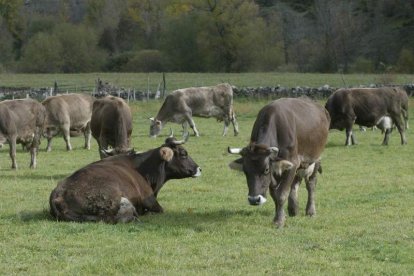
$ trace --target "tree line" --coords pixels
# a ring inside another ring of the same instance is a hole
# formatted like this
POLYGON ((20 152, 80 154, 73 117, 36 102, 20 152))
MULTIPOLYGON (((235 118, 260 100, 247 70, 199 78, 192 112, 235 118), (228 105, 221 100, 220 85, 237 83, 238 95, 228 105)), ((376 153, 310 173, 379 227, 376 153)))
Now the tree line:
POLYGON ((297 72, 364 72, 368 73, 391 72, 414 73, 414 0, 408 0, 185 0, 0 0, 0 72, 66 73, 104 71, 115 72, 153 72, 157 71, 200 72, 292 71, 297 72))

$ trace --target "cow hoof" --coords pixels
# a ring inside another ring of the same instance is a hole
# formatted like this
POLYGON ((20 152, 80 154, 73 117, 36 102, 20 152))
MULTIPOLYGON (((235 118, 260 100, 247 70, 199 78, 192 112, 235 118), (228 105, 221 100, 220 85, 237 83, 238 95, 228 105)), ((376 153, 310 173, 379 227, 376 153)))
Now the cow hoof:
POLYGON ((278 229, 283 228, 284 226, 284 220, 278 220, 280 221, 275 220, 274 223, 275 227, 278 229))

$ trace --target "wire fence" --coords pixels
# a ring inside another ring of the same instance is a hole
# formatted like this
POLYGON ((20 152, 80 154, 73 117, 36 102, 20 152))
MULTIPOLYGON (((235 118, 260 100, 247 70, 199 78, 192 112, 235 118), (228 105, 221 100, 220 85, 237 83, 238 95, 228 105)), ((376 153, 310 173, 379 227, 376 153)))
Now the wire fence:
MULTIPOLYGON (((88 93, 95 97, 99 98, 108 95, 120 97, 128 101, 147 101, 155 99, 164 98, 167 93, 165 86, 165 79, 159 83, 155 89, 148 87, 145 91, 141 89, 130 87, 131 88, 118 87, 110 83, 97 79, 95 86, 83 86, 59 84, 56 81, 53 86, 40 88, 24 87, 0 87, 0 100, 10 99, 31 98, 41 101, 50 96, 67 93, 88 93)), ((295 87, 291 88, 278 85, 277 86, 257 87, 244 87, 240 88, 236 87, 233 88, 235 98, 264 99, 275 99, 283 97, 295 97, 306 96, 315 99, 324 99, 330 96, 330 95, 339 88, 326 85, 314 88, 310 87, 295 87)), ((411 98, 414 94, 414 84, 399 85, 404 88, 411 98)), ((381 87, 385 85, 372 85, 366 86, 357 86, 360 87, 381 87)), ((396 85, 387 85, 390 86, 398 86, 396 85)))

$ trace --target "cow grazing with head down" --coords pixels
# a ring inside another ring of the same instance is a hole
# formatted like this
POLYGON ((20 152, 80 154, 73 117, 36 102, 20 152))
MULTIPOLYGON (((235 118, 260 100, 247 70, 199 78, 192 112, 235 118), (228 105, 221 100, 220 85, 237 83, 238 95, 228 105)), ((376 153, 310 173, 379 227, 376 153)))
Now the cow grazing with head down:
POLYGON ((83 132, 85 139, 85 148, 90 150, 90 142, 91 136, 90 123, 92 112, 92 107, 94 99, 91 96, 83 94, 65 94, 49 97, 42 102, 46 109, 47 114, 46 119, 45 133, 44 134, 47 139, 47 151, 51 151, 51 142, 53 137, 62 132, 66 144, 66 148, 68 151, 72 150, 70 139, 71 135, 76 136, 83 132))
POLYGON ((233 90, 231 85, 225 83, 214 86, 208 87, 194 87, 176 90, 167 96, 163 104, 155 118, 150 118, 150 136, 156 137, 167 122, 172 122, 182 124, 184 133, 187 133, 188 125, 193 129, 195 137, 200 135, 192 118, 193 116, 198 117, 206 117, 204 118, 215 117, 219 121, 224 121, 223 137, 226 135, 230 121, 233 125, 234 131, 234 135, 238 135, 238 126, 235 114, 233 108, 233 90))
POLYGON ((110 223, 127 222, 134 220, 137 216, 150 212, 163 212, 162 208, 157 201, 157 195, 165 182, 171 179, 177 179, 201 176, 201 169, 192 159, 182 145, 183 141, 178 141, 173 138, 167 138, 165 142, 161 147, 142 153, 135 153, 121 154, 106 158, 86 166, 60 182, 50 195, 50 212, 57 220, 82 222, 86 221, 102 221, 110 223))
POLYGON ((16 153, 16 144, 21 143, 25 149, 28 149, 31 155, 30 168, 35 168, 37 163, 36 158, 44 125, 45 117, 45 109, 39 102, 29 99, 20 99, 16 100, 6 100, 0 103, 0 143, 9 142, 9 153, 12 160, 12 168, 17 170, 16 153))
POLYGON ((248 200, 251 205, 260 205, 266 202, 266 193, 268 188, 275 203, 276 211, 274 222, 277 227, 283 227, 285 219, 284 206, 287 197, 289 215, 294 216, 298 213, 298 204, 297 195, 300 182, 305 179, 308 196, 308 200, 306 208, 306 214, 312 217, 315 213, 314 191, 317 180, 317 171, 321 172, 320 158, 327 140, 329 128, 329 115, 323 107, 307 98, 284 98, 272 102, 261 109, 254 124, 249 145, 243 149, 229 148, 229 153, 238 153, 242 157, 230 163, 230 168, 243 171, 246 177, 248 188, 248 200))
MULTIPOLYGON (((384 88, 366 88, 340 89, 334 92, 328 99, 325 106, 331 117, 331 122, 330 129, 346 130, 346 140, 345 145, 357 144, 352 129, 354 123, 362 126, 371 127, 382 124, 384 121, 388 121, 387 116, 396 125, 401 137, 401 144, 406 144, 405 129, 401 119, 402 113, 402 98, 400 92, 395 88, 382 87, 384 88)), ((389 137, 392 129, 390 128, 385 130, 383 145, 388 145, 389 137)))
POLYGON ((94 101, 91 120, 91 129, 92 135, 97 141, 101 160, 104 156, 102 150, 107 150, 110 145, 113 148, 116 154, 125 153, 129 150, 130 144, 130 139, 132 131, 132 116, 130 108, 126 102, 122 98, 110 96, 94 101))

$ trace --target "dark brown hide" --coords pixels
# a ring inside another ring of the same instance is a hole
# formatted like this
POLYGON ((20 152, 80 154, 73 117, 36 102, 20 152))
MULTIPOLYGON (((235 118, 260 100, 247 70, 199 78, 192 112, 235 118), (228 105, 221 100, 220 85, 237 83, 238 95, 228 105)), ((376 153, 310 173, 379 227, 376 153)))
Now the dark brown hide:
POLYGON ((111 146, 114 150, 116 154, 128 152, 130 145, 130 139, 132 131, 132 116, 130 108, 124 100, 117 97, 109 96, 102 99, 95 100, 93 104, 93 108, 91 120, 91 129, 92 135, 97 141, 101 158, 103 158, 102 149, 107 150, 111 146))
MULTIPOLYGON (((403 125, 401 117, 402 113, 402 107, 401 105, 402 99, 401 95, 396 88, 382 87, 384 88, 366 88, 344 89, 340 89, 336 91, 329 97, 325 106, 331 117, 331 122, 330 129, 346 130, 346 140, 345 145, 357 144, 352 128, 355 123, 361 126, 371 127, 376 126, 385 115, 390 117, 400 133, 402 144, 406 144, 405 129, 403 125)), ((383 144, 387 146, 391 129, 387 129, 385 133, 383 144)))
POLYGON ((51 213, 57 220, 72 221, 104 221, 109 223, 126 222, 133 220, 139 215, 149 212, 162 212, 163 210, 156 199, 157 194, 167 180, 199 176, 202 171, 191 158, 183 147, 174 143, 175 139, 169 137, 161 147, 142 153, 121 154, 106 158, 86 166, 60 182, 52 192, 50 198, 51 213))
POLYGON ((284 211, 285 200, 289 197, 288 206, 289 215, 296 215, 298 211, 297 194, 298 187, 302 179, 305 179, 308 192, 308 203, 306 209, 306 213, 311 216, 315 214, 314 191, 317 179, 317 172, 320 168, 320 156, 324 149, 327 140, 329 127, 329 115, 322 106, 306 98, 280 99, 272 102, 261 109, 254 124, 249 145, 241 150, 242 157, 230 164, 231 168, 241 168, 245 174, 249 190, 248 197, 250 204, 259 205, 266 201, 266 194, 268 187, 276 207, 276 214, 273 222, 279 227, 283 226, 285 218, 284 211))
POLYGON ((16 153, 16 144, 21 143, 25 149, 30 150, 31 157, 30 168, 36 168, 36 157, 45 120, 45 109, 39 102, 29 99, 20 99, 18 100, 7 100, 0 103, 0 140, 2 143, 7 141, 9 143, 10 149, 9 153, 12 160, 12 168, 17 170, 16 153))

